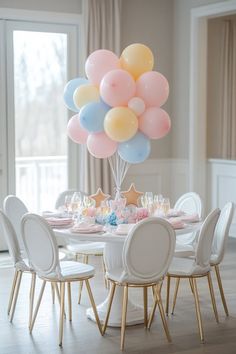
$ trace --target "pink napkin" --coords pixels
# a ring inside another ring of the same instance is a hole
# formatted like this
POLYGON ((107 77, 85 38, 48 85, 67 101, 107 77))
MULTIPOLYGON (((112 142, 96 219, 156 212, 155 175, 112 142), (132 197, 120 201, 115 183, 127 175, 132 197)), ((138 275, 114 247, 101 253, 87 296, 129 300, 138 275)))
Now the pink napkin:
POLYGON ((181 220, 185 222, 196 222, 200 221, 199 215, 196 213, 194 214, 188 214, 181 216, 181 220))
POLYGON ((185 225, 183 221, 182 222, 181 218, 175 217, 176 218, 171 218, 167 219, 170 224, 171 224, 174 229, 180 229, 185 227, 185 225))
POLYGON ((170 217, 175 217, 182 216, 186 214, 184 211, 180 210, 170 209, 167 216, 170 217))
POLYGON ((65 227, 65 228, 73 225, 73 221, 72 218, 61 218, 49 217, 51 218, 46 218, 46 220, 48 223, 50 225, 55 228, 61 228, 65 227))
POLYGON ((81 223, 74 225, 73 228, 69 229, 72 231, 70 232, 85 233, 94 233, 103 231, 103 225, 95 224, 90 224, 85 222, 81 222, 81 223))

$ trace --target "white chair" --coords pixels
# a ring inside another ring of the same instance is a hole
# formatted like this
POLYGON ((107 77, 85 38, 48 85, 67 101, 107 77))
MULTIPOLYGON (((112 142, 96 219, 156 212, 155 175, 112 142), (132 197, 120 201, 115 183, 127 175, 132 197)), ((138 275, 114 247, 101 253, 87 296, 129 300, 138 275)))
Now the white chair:
MULTIPOLYGON (((70 243, 66 244, 66 249, 72 253, 77 261, 78 261, 81 256, 82 258, 83 263, 88 264, 89 260, 89 256, 95 256, 102 257, 102 265, 104 273, 105 275, 105 267, 103 259, 103 255, 105 244, 106 243, 100 242, 77 242, 73 239, 69 240, 70 243)), ((65 200, 65 196, 68 195, 72 197, 76 190, 70 189, 72 190, 66 190, 60 193, 56 201, 55 205, 55 209, 59 209, 60 207, 64 205, 65 200)), ((83 285, 83 282, 81 282, 79 287, 79 291, 78 302, 80 305, 81 299, 83 285)), ((108 287, 108 285, 105 278, 105 286, 108 287)), ((85 195, 85 192, 80 194, 85 195)))
POLYGON ((10 221, 6 215, 0 210, 0 225, 8 247, 9 251, 15 270, 15 272, 12 284, 9 300, 7 312, 10 317, 10 322, 12 322, 14 315, 17 301, 20 287, 21 283, 22 275, 25 273, 31 273, 32 275, 30 294, 29 319, 29 326, 30 328, 32 318, 33 306, 35 286, 36 276, 34 270, 30 267, 27 259, 23 259, 22 254, 20 248, 18 239, 14 229, 10 221))
POLYGON ((158 305, 163 325, 168 341, 171 341, 171 339, 166 321, 161 298, 161 288, 163 280, 173 256, 175 245, 175 232, 169 223, 163 219, 152 217, 139 222, 129 233, 125 241, 122 254, 123 264, 123 268, 114 269, 107 271, 107 278, 112 282, 107 313, 103 328, 103 333, 105 333, 107 325, 116 286, 124 286, 123 305, 121 331, 121 349, 123 350, 124 346, 128 292, 128 287, 142 287, 144 300, 144 325, 149 328, 147 309, 147 288, 152 286, 155 301, 154 306, 158 305))
POLYGON ((85 283, 100 333, 102 333, 100 322, 90 286, 89 281, 94 275, 94 267, 82 263, 71 261, 64 261, 60 262, 56 240, 56 238, 51 228, 43 218, 35 214, 27 213, 22 219, 22 236, 24 244, 30 264, 36 273, 43 281, 37 304, 33 316, 30 328, 30 332, 32 332, 43 294, 45 288, 46 282, 53 283, 60 283, 60 315, 59 338, 59 345, 62 347, 64 310, 65 284, 67 284, 68 290, 68 298, 69 320, 72 320, 71 295, 71 282, 79 281, 83 280, 85 283))
MULTIPOLYGON (((203 213, 202 202, 200 197, 197 193, 191 192, 184 194, 175 202, 174 209, 178 211, 183 211, 187 213, 188 214, 198 214, 199 218, 201 218, 203 213)), ((182 246, 184 245, 185 246, 190 245, 189 251, 191 248, 195 241, 196 237, 196 233, 190 233, 188 234, 182 235, 179 237, 177 237, 176 246, 176 251, 178 251, 180 258, 181 256, 182 246)), ((185 250, 186 252, 186 247, 185 250)))
POLYGON ((18 241, 20 247, 20 251, 23 257, 27 257, 26 256, 21 235, 21 220, 22 216, 28 212, 28 210, 25 204, 17 197, 13 195, 8 195, 4 200, 3 204, 3 208, 5 213, 11 222, 14 228, 18 241))
MULTIPOLYGON (((212 250, 210 261, 210 266, 214 267, 219 288, 222 301, 226 316, 229 315, 227 306, 225 298, 220 274, 219 265, 222 261, 224 256, 226 245, 227 240, 229 235, 229 229, 232 222, 234 211, 234 205, 232 202, 228 202, 223 208, 220 213, 220 216, 216 225, 213 239, 212 250)), ((182 245, 181 248, 181 257, 193 257, 195 253, 195 247, 188 245, 182 245)), ((179 256, 180 253, 178 249, 175 252, 175 256, 179 256)))
POLYGON ((169 300, 170 282, 171 278, 177 278, 176 284, 173 303, 173 308, 172 313, 173 313, 176 302, 180 279, 183 278, 188 279, 194 296, 197 318, 200 336, 202 342, 204 341, 204 337, 202 323, 198 293, 197 288, 197 284, 196 279, 202 277, 207 277, 208 281, 213 308, 216 320, 218 323, 218 315, 216 306, 214 292, 210 272, 211 268, 210 264, 211 250, 215 227, 219 217, 220 213, 220 209, 215 209, 208 215, 204 221, 200 230, 195 256, 192 258, 178 258, 174 257, 169 269, 167 277, 167 295, 166 312, 168 315, 169 304, 169 300))
POLYGON ((219 265, 222 261, 224 256, 226 245, 227 240, 229 235, 229 229, 232 222, 234 211, 234 205, 232 202, 228 202, 221 211, 219 219, 216 226, 213 241, 212 248, 212 252, 210 260, 210 266, 214 267, 217 279, 218 284, 223 305, 227 317, 229 315, 227 306, 224 294, 221 278, 220 274, 219 265))

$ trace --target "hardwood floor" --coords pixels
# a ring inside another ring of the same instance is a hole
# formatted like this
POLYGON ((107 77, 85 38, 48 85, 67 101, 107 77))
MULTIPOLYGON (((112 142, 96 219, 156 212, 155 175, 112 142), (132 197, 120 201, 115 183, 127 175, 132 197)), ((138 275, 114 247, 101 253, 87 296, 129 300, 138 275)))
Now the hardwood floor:
MULTIPOLYGON (((157 311, 154 322, 150 331, 144 329, 142 325, 128 327, 126 331, 125 352, 130 353, 144 354, 148 353, 173 354, 236 354, 236 348, 236 247, 236 239, 230 239, 224 261, 220 268, 230 316, 226 319, 218 290, 215 285, 215 292, 220 321, 219 325, 215 321, 206 279, 202 279, 198 281, 202 315, 206 341, 205 345, 200 343, 195 315, 194 301, 187 281, 181 282, 174 316, 169 316, 168 323, 172 337, 173 343, 168 344, 157 311)), ((105 336, 101 337, 95 324, 86 318, 86 307, 90 307, 88 297, 85 290, 82 295, 81 305, 77 305, 78 284, 72 284, 73 314, 72 324, 66 318, 65 322, 63 348, 58 347, 58 318, 59 312, 58 303, 52 304, 50 286, 46 289, 32 335, 28 331, 28 300, 30 280, 29 274, 24 276, 13 323, 9 323, 6 311, 13 273, 13 268, 0 268, 0 354, 28 354, 41 353, 54 354, 58 353, 79 354, 111 354, 120 353, 120 329, 108 328, 105 336)), ((91 258, 90 263, 96 265, 97 271, 96 277, 91 283, 96 303, 101 303, 106 294, 99 259, 91 258)), ((138 289, 131 289, 131 296, 138 302, 142 302, 142 291, 138 289)), ((165 285, 163 291, 163 299, 165 299, 165 285)), ((0 260, 6 256, 0 253, 0 260)), ((213 274, 213 281, 216 286, 215 275, 213 274)), ((153 300, 149 294, 149 304, 153 300)), ((41 281, 37 281, 38 285, 37 289, 41 281)), ((173 285, 171 293, 173 295, 173 285)))

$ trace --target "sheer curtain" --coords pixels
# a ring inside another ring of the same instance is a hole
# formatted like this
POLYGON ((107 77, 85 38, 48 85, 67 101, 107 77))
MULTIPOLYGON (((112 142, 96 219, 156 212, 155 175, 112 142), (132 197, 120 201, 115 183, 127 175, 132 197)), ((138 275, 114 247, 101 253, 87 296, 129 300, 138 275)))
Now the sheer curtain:
MULTIPOLYGON (((120 54, 120 28, 121 6, 121 0, 84 0, 84 10, 86 19, 85 22, 85 39, 86 57, 94 51, 98 49, 107 49, 113 51, 119 56, 120 54)), ((84 173, 83 174, 81 190, 87 193, 94 193, 100 186, 105 193, 113 193, 113 183, 109 164, 107 159, 97 159, 91 156, 88 152, 86 146, 82 146, 81 169, 84 173)))
POLYGON ((227 159, 236 159, 236 21, 230 19, 224 21, 223 28, 223 47, 221 62, 221 79, 220 83, 221 95, 221 122, 222 140, 221 142, 222 158, 227 159))

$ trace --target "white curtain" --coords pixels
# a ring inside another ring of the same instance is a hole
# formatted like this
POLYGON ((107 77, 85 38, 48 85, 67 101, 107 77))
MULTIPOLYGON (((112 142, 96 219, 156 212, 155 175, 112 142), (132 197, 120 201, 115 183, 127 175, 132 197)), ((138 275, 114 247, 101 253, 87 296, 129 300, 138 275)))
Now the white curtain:
MULTIPOLYGON (((121 6, 121 0, 84 0, 85 26, 85 35, 86 57, 94 51, 98 49, 107 49, 113 51, 120 57, 120 28, 121 6)), ((88 152, 86 146, 82 146, 81 170, 83 174, 81 190, 90 194, 95 192, 99 186, 104 192, 109 194, 113 193, 113 183, 109 164, 107 159, 97 159, 91 156, 88 152)))
POLYGON ((223 40, 221 64, 221 78, 220 82, 221 96, 221 123, 222 137, 221 146, 222 158, 227 159, 236 159, 236 21, 228 19, 224 21, 223 28, 223 33, 222 40, 223 40))

